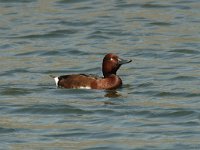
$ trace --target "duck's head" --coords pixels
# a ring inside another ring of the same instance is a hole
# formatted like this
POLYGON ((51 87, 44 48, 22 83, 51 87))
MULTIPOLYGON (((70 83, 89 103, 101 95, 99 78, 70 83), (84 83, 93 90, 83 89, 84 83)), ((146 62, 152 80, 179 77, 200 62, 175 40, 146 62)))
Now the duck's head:
POLYGON ((119 69, 121 65, 126 64, 131 62, 133 60, 127 60, 119 58, 116 54, 108 53, 110 54, 106 54, 103 60, 102 66, 102 70, 104 77, 107 77, 111 75, 111 74, 115 74, 115 76, 118 69, 119 69))

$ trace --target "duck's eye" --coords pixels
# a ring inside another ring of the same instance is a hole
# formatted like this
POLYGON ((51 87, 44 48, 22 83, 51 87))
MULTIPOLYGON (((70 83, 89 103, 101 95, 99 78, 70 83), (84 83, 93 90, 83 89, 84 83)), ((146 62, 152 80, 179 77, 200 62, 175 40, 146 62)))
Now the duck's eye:
POLYGON ((113 61, 118 61, 118 58, 116 57, 111 57, 110 60, 113 61))

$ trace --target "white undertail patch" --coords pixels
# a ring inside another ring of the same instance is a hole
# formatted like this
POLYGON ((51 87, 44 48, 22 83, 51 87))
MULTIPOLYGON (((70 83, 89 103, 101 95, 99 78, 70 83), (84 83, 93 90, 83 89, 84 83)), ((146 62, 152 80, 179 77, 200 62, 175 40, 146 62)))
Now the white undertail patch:
POLYGON ((59 78, 58 77, 54 77, 55 82, 57 87, 58 87, 59 78))

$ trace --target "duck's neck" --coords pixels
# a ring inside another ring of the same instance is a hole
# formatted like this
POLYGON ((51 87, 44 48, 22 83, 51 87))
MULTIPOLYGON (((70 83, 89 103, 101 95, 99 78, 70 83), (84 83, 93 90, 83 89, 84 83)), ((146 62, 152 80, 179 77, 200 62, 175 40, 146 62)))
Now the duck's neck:
POLYGON ((109 78, 111 76, 117 76, 116 73, 103 73, 104 77, 105 78, 109 78))
POLYGON ((104 75, 104 80, 105 84, 106 84, 111 87, 108 89, 115 89, 121 86, 122 84, 122 79, 121 81, 120 77, 115 74, 111 74, 105 77, 104 75))

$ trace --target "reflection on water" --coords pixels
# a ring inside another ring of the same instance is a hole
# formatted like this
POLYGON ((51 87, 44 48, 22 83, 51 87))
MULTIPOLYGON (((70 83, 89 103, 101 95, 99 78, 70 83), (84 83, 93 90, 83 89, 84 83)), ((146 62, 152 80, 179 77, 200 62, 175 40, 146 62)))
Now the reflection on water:
POLYGON ((123 96, 118 92, 115 90, 107 90, 105 96, 106 97, 111 98, 115 98, 123 96))
POLYGON ((200 119, 199 106, 200 90, 199 81, 200 77, 199 66, 200 61, 199 40, 199 24, 200 12, 198 0, 188 1, 179 0, 175 1, 150 1, 146 0, 134 1, 115 0, 111 1, 67 0, 34 1, 30 0, 0 0, 0 12, 1 16, 0 27, 0 62, 1 66, 0 79, 0 149, 82 149, 86 150, 93 149, 176 149, 200 149, 200 119), (57 89, 53 80, 48 76, 52 74, 57 75, 78 73, 97 74, 101 76, 101 66, 103 55, 113 52, 120 56, 134 60, 132 64, 120 68, 118 74, 125 84, 117 90, 89 90, 57 89))

